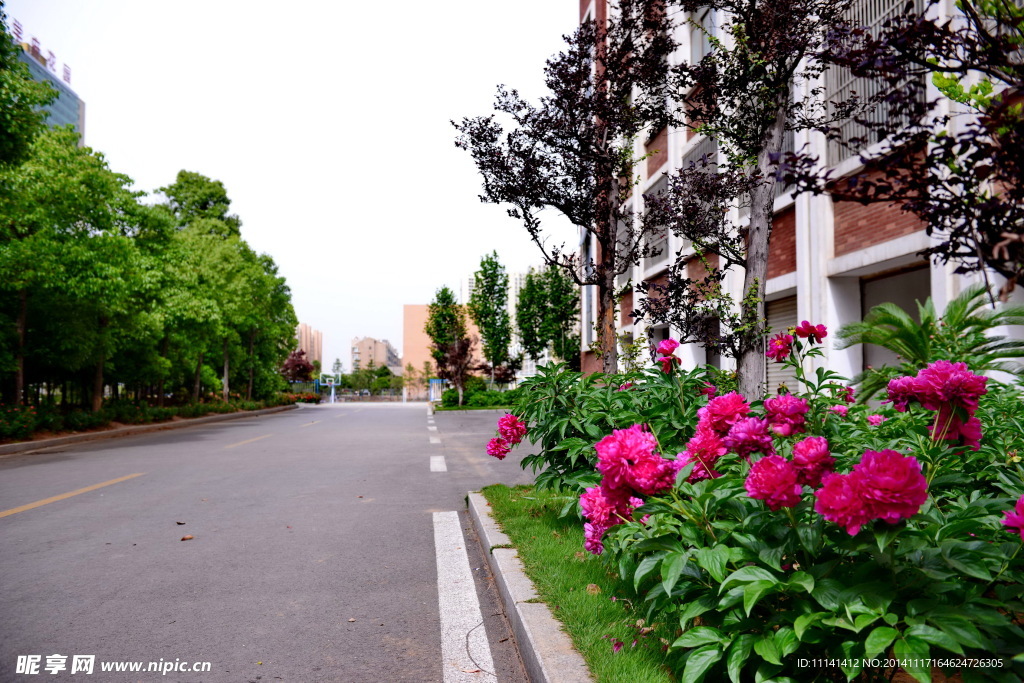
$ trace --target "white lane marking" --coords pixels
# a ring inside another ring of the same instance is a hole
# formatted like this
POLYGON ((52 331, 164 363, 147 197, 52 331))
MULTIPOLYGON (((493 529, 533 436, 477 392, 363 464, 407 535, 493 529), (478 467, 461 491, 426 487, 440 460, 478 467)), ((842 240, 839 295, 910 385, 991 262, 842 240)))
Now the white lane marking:
POLYGON ((430 436, 429 439, 429 443, 432 444, 440 444, 441 442, 440 438, 437 436, 430 436))
POLYGON ((456 683, 485 681, 496 682, 493 663, 467 553, 458 512, 433 512, 442 644, 442 666, 444 683, 456 683))
POLYGON ((430 472, 446 472, 447 468, 445 458, 444 456, 430 456, 430 472))
POLYGON ((437 431, 437 427, 435 426, 429 426, 427 427, 428 431, 436 432, 437 431))

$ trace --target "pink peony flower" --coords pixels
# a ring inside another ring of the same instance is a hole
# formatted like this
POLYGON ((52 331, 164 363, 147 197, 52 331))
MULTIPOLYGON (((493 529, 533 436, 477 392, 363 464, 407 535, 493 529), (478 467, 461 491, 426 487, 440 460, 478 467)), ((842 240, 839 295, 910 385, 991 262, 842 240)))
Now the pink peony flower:
POLYGON ((810 407, 806 400, 789 394, 785 394, 765 400, 764 406, 773 431, 780 436, 789 436, 796 433, 801 433, 805 431, 805 416, 810 407))
POLYGON ((894 450, 866 451, 858 464, 854 466, 851 476, 859 476, 862 494, 871 518, 882 519, 892 524, 916 514, 927 499, 927 481, 922 474, 920 465, 915 457, 903 455, 894 450))
POLYGON ((955 441, 976 451, 980 449, 980 440, 982 436, 981 421, 976 417, 971 417, 965 422, 956 414, 952 410, 947 404, 937 415, 937 420, 939 431, 939 435, 935 434, 935 425, 929 425, 928 429, 932 434, 934 441, 938 439, 940 434, 942 440, 955 441))
POLYGON ((625 391, 630 389, 634 386, 634 382, 628 382, 621 384, 618 389, 618 391, 625 391))
POLYGON ((672 368, 676 365, 681 363, 681 359, 672 355, 657 358, 657 362, 661 363, 663 372, 667 374, 671 372, 672 368))
POLYGON ((591 523, 585 523, 584 526, 585 541, 584 545, 585 549, 595 555, 599 555, 603 553, 604 548, 601 540, 606 529, 598 527, 591 523))
POLYGON ((644 495, 653 495, 674 487, 676 471, 672 461, 665 459, 655 453, 640 459, 627 469, 626 474, 627 481, 632 489, 644 495))
POLYGON ((828 520, 844 527, 851 536, 856 535, 864 524, 868 523, 872 518, 862 497, 860 477, 852 474, 840 474, 830 473, 823 476, 821 488, 815 492, 816 499, 815 510, 828 520))
POLYGON ((916 378, 907 376, 893 378, 887 385, 888 400, 893 403, 893 407, 900 412, 906 412, 910 402, 916 400, 918 392, 916 378))
POLYGON ((855 402, 854 393, 854 388, 847 386, 842 389, 840 393, 841 396, 846 403, 851 404, 855 402))
POLYGON ((824 324, 814 325, 805 320, 800 325, 795 328, 795 333, 798 337, 808 339, 810 343, 820 343, 827 334, 827 328, 824 324))
POLYGON ((842 417, 846 417, 848 413, 848 407, 844 405, 834 405, 829 408, 829 411, 838 415, 842 417))
POLYGON ((830 455, 828 443, 825 437, 806 437, 793 446, 793 463, 797 470, 798 482, 813 487, 819 486, 824 475, 832 471, 836 460, 830 455))
POLYGON ((527 432, 527 428, 526 424, 513 414, 507 413, 498 420, 498 429, 499 435, 507 441, 510 446, 520 443, 527 432))
POLYGON ((744 418, 734 424, 724 439, 725 447, 743 457, 748 457, 752 453, 757 451, 770 455, 774 454, 772 437, 769 431, 769 423, 767 419, 749 418, 744 418))
POLYGON ((669 338, 659 343, 657 347, 657 352, 663 356, 671 356, 680 345, 680 344, 677 340, 669 338))
POLYGON ((719 435, 709 428, 699 429, 687 444, 684 452, 680 453, 673 462, 675 471, 677 473, 691 463, 695 464, 687 481, 693 483, 702 479, 717 478, 721 474, 713 469, 713 465, 718 458, 727 453, 727 449, 719 435))
POLYGON ((745 482, 745 487, 750 497, 757 499, 764 500, 770 509, 774 511, 782 507, 793 507, 801 501, 802 486, 797 482, 798 476, 797 470, 792 463, 777 455, 769 455, 759 460, 753 465, 745 482))
POLYGON ((793 338, 790 334, 780 333, 768 341, 768 348, 765 355, 778 363, 782 362, 791 355, 793 338))
POLYGON ((596 486, 586 490, 580 497, 580 503, 584 516, 592 523, 600 527, 607 528, 623 522, 631 512, 629 491, 610 489, 604 486, 596 486))
POLYGON ((707 405, 698 410, 698 428, 703 425, 722 435, 726 434, 737 421, 748 415, 750 408, 745 399, 735 391, 724 395, 712 398, 707 405))
POLYGON ((500 460, 504 459, 509 454, 510 450, 508 442, 503 437, 495 437, 488 443, 486 451, 488 455, 495 457, 500 460))
POLYGON ((700 394, 706 396, 710 398, 714 396, 717 392, 717 387, 709 383, 705 382, 703 387, 699 391, 700 394))
POLYGON ((652 456, 657 445, 654 436, 641 425, 637 424, 627 429, 614 430, 612 434, 605 437, 595 445, 598 456, 597 468, 604 476, 604 482, 609 488, 623 489, 628 487, 627 470, 635 463, 643 458, 652 456))
POLYGON ((1013 510, 1008 510, 1004 511, 1005 518, 1001 523, 1009 529, 1016 529, 1020 535, 1023 542, 1024 540, 1024 496, 1021 496, 1017 501, 1013 510))
POLYGON ((978 408, 978 398, 987 392, 987 378, 973 374, 964 363, 953 363, 949 361, 940 360, 933 363, 918 373, 916 385, 918 390, 917 398, 926 409, 939 410, 943 404, 950 404, 955 407, 961 408, 971 414, 978 408))
POLYGON ((867 421, 873 426, 877 426, 879 425, 888 419, 887 417, 877 414, 872 414, 867 417, 867 421))

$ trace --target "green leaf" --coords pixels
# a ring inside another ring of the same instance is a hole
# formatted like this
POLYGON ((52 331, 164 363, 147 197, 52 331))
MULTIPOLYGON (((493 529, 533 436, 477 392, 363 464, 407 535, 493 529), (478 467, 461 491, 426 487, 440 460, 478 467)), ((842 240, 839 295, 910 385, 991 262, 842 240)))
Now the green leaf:
POLYGON ((815 585, 814 578, 806 572, 798 571, 791 575, 787 584, 790 587, 802 587, 805 592, 812 593, 815 585))
POLYGON ((899 631, 893 628, 885 626, 880 626, 872 630, 865 641, 865 657, 870 659, 881 653, 885 652, 894 639, 899 636, 899 631))
POLYGON ((707 571, 715 582, 721 583, 725 575, 726 567, 730 554, 728 547, 723 545, 719 545, 712 548, 702 547, 695 554, 695 558, 698 565, 707 571))
POLYGON ((881 615, 875 614, 859 614, 854 620, 854 627, 855 631, 859 632, 879 619, 881 615))
POLYGON ((822 579, 817 582, 811 594, 820 605, 827 610, 832 611, 840 609, 841 603, 839 597, 843 590, 843 585, 838 581, 834 579, 822 579))
POLYGON ((712 627, 701 626, 688 631, 672 643, 672 648, 693 648, 710 643, 720 643, 725 638, 719 629, 712 627))
POLYGON ((734 683, 740 683, 740 676, 744 665, 748 660, 757 636, 750 634, 742 634, 734 640, 729 648, 726 660, 729 678, 734 683))
POLYGON ((765 569, 753 566, 747 566, 735 571, 726 578, 721 584, 719 588, 719 594, 723 593, 730 583, 739 581, 748 582, 761 580, 770 581, 774 584, 780 582, 772 573, 765 569))
POLYGON ((710 644, 692 651, 687 657, 685 667, 679 683, 694 683, 702 678, 705 673, 712 666, 722 657, 722 651, 714 644, 710 644))
POLYGON ((931 644, 945 649, 958 654, 963 654, 963 650, 959 643, 949 635, 942 631, 927 625, 922 624, 913 626, 906 631, 905 635, 910 636, 914 636, 931 644))
POLYGON ((928 643, 923 640, 911 636, 898 639, 894 647, 894 656, 902 662, 905 671, 921 683, 931 683, 931 669, 928 663, 930 656, 930 649, 928 643))
POLYGON ((992 651, 992 646, 973 624, 962 618, 943 616, 941 617, 928 617, 928 621, 940 630, 949 635, 962 645, 983 650, 992 651))
POLYGON ((743 602, 745 611, 748 617, 753 608, 761 598, 773 590, 777 585, 774 581, 760 580, 747 584, 744 588, 744 593, 743 602))
POLYGON ((794 631, 796 636, 799 640, 803 640, 804 633, 813 625, 824 617, 830 613, 824 612, 815 612, 810 614, 805 614, 797 617, 794 623, 794 631))
POLYGON ((705 593, 698 598, 684 605, 680 617, 680 627, 685 630, 690 620, 714 608, 718 603, 718 598, 714 595, 709 593, 705 593))
POLYGON ((679 578, 689 558, 686 554, 672 553, 666 557, 661 570, 662 582, 666 595, 671 595, 673 589, 679 578))
POLYGON ((785 657, 794 652, 798 649, 800 644, 793 629, 789 627, 782 627, 775 632, 774 641, 780 653, 781 657, 785 657))
POLYGON ((650 556, 643 559, 637 568, 633 578, 634 590, 639 591, 639 587, 642 581, 654 571, 662 562, 664 556, 660 555, 650 556))
POLYGON ((754 646, 754 650, 766 661, 772 664, 781 665, 781 654, 775 641, 773 635, 764 635, 755 641, 754 646))

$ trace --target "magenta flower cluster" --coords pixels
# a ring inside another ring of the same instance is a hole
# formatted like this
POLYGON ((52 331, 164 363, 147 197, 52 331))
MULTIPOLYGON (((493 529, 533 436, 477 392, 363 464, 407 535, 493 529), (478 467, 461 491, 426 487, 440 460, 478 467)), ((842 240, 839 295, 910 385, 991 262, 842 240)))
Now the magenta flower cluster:
POLYGON ((527 426, 520 418, 508 412, 497 421, 498 435, 489 441, 486 450, 487 454, 501 460, 508 455, 512 446, 519 444, 527 433, 527 426))
POLYGON ((587 521, 584 527, 586 549, 595 554, 603 552, 602 537, 608 529, 631 518, 632 511, 644 503, 638 495, 653 495, 670 489, 674 484, 679 465, 677 461, 667 460, 657 453, 657 443, 653 434, 643 425, 637 424, 627 429, 615 430, 595 445, 598 457, 597 468, 602 475, 600 486, 590 488, 581 496, 580 503, 587 521))
POLYGON ((1005 517, 1001 523, 1009 529, 1016 529, 1019 533, 1022 541, 1024 541, 1024 495, 1017 500, 1013 510, 1007 510, 1003 513, 1005 517))
POLYGON ((784 507, 794 507, 800 502, 804 484, 813 487, 819 485, 824 475, 831 472, 835 462, 830 453, 827 441, 824 437, 808 437, 794 445, 792 461, 781 456, 772 454, 760 459, 752 466, 745 483, 746 490, 752 498, 764 500, 770 509, 775 510, 784 507))
POLYGON ((980 420, 973 415, 978 407, 979 397, 987 393, 987 378, 973 374, 966 364, 940 360, 923 369, 914 377, 907 376, 895 378, 889 382, 888 391, 889 400, 897 411, 906 412, 910 404, 916 402, 926 409, 936 411, 936 419, 930 428, 934 441, 946 440, 955 441, 974 449, 979 450, 982 433, 980 420))
POLYGON ((844 527, 851 536, 857 534, 862 526, 872 520, 881 519, 893 524, 916 514, 927 498, 927 482, 916 459, 893 450, 865 451, 860 462, 847 474, 828 474, 823 477, 821 488, 814 493, 817 498, 815 509, 827 519, 844 527))
POLYGON ((669 338, 660 342, 657 348, 657 353, 661 355, 656 360, 661 363, 663 372, 670 373, 674 366, 681 363, 681 359, 674 355, 675 350, 681 345, 677 340, 669 338))
MULTIPOLYGON (((791 355, 793 346, 795 342, 793 335, 785 333, 780 333, 768 340, 767 349, 765 355, 778 363, 784 362, 791 355)), ((814 325, 804 319, 801 324, 790 330, 799 338, 806 339, 810 344, 819 343, 827 336, 827 329, 825 325, 821 324, 814 325)))

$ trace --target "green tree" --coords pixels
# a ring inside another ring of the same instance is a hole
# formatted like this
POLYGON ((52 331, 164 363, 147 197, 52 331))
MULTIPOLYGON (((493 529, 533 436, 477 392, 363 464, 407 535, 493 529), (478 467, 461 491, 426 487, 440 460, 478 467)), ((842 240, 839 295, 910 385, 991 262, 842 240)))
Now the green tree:
POLYGON ((474 275, 474 288, 469 300, 468 309, 470 316, 480 331, 483 356, 491 366, 491 378, 492 384, 494 379, 494 367, 508 363, 512 331, 510 318, 507 307, 509 278, 495 251, 481 259, 480 268, 474 275))
POLYGON ((576 332, 579 310, 579 299, 578 288, 560 269, 549 266, 539 271, 529 270, 520 293, 517 308, 517 326, 524 351, 534 360, 540 359, 546 349, 551 348, 555 356, 578 369, 580 346, 580 340, 576 332))
POLYGON ((225 236, 238 236, 240 232, 241 222, 237 215, 229 214, 230 201, 223 183, 195 172, 180 170, 175 182, 159 190, 168 198, 166 205, 178 221, 179 226, 194 225, 199 224, 204 231, 219 233, 225 236))
POLYGON ((3 2, 0 2, 0 166, 13 166, 22 163, 31 154, 31 146, 36 137, 43 129, 47 113, 41 108, 56 99, 57 93, 49 83, 35 81, 31 76, 27 66, 18 60, 18 56, 21 50, 7 30, 3 2))
POLYGON ((465 382, 469 374, 472 340, 468 337, 465 308, 457 303, 454 293, 447 287, 441 287, 428 307, 428 316, 424 331, 432 340, 431 356, 434 360, 439 378, 451 381, 459 394, 459 405, 462 405, 465 382))

